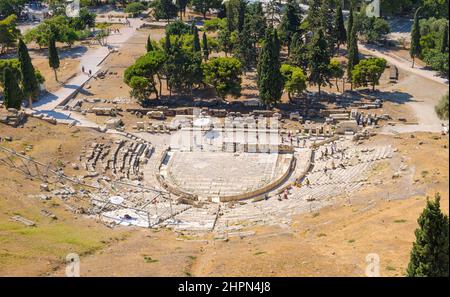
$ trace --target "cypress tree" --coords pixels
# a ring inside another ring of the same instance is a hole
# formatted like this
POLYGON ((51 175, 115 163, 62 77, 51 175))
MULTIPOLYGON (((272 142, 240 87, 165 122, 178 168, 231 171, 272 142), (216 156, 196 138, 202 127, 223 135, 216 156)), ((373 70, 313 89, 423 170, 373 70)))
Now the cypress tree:
POLYGON ((203 56, 205 60, 208 60, 209 58, 209 50, 207 40, 206 32, 203 32, 203 38, 202 36, 203 44, 203 56))
POLYGON ((292 37, 291 48, 289 58, 289 63, 294 66, 301 67, 304 72, 306 73, 307 68, 308 64, 307 55, 306 45, 304 44, 302 39, 300 33, 295 33, 292 37))
POLYGON ((170 54, 172 48, 170 38, 170 34, 166 34, 165 39, 164 47, 164 51, 166 55, 170 54))
POLYGON ((336 9, 335 19, 334 24, 334 34, 336 39, 337 47, 337 48, 339 52, 340 45, 346 43, 347 39, 347 33, 345 28, 343 15, 341 6, 340 1, 338 1, 338 5, 336 9))
POLYGON ((299 29, 301 21, 301 12, 300 7, 295 0, 288 0, 285 9, 284 13, 281 20, 280 28, 281 34, 281 38, 284 44, 288 45, 288 53, 289 55, 291 45, 292 37, 295 33, 299 32, 299 29))
POLYGON ((410 257, 410 261, 407 268, 407 276, 412 277, 449 277, 449 221, 448 216, 443 214, 440 208, 440 195, 436 194, 434 201, 427 200, 427 205, 418 219, 419 228, 415 230, 416 241, 414 242, 410 257))
POLYGON ((446 23, 442 37, 440 50, 442 54, 448 52, 448 46, 449 48, 448 39, 449 29, 447 24, 446 23))
POLYGON ((194 36, 193 43, 193 48, 194 52, 199 52, 201 51, 201 47, 198 32, 198 30, 196 26, 194 26, 193 33, 193 38, 194 36))
POLYGON ((321 25, 322 23, 320 19, 320 14, 321 0, 310 0, 307 18, 306 19, 308 23, 309 27, 310 30, 314 30, 318 29, 321 25))
POLYGON ((261 102, 269 107, 279 102, 282 94, 283 86, 283 79, 280 70, 280 62, 279 57, 280 45, 276 30, 269 28, 266 33, 264 42, 260 56, 258 66, 258 85, 261 102))
POLYGON ((146 48, 147 52, 153 51, 154 49, 150 35, 149 35, 147 39, 146 48))
POLYGON ((246 3, 244 0, 240 0, 239 3, 239 9, 238 18, 237 29, 239 33, 244 29, 245 17, 246 7, 246 3))
POLYGON ((334 21, 333 23, 334 12, 331 6, 331 2, 329 2, 333 0, 322 0, 322 2, 319 13, 320 26, 321 27, 328 43, 330 52, 333 52, 334 48, 334 44, 336 43, 336 38, 334 35, 334 21))
POLYGON ((57 72, 58 67, 59 69, 60 63, 58 52, 56 47, 55 40, 54 36, 51 36, 49 42, 49 65, 54 71, 54 73, 56 81, 58 81, 57 72))
POLYGON ((251 34, 251 27, 249 22, 245 21, 244 27, 242 31, 238 34, 239 42, 237 46, 237 58, 240 60, 243 70, 250 70, 256 61, 256 49, 254 45, 255 43, 251 34))
POLYGON ((419 22, 419 13, 421 9, 420 6, 416 11, 414 17, 414 21, 411 34, 411 40, 410 55, 413 60, 412 64, 412 68, 414 68, 415 62, 415 58, 420 56, 421 52, 420 40, 421 38, 419 22))
MULTIPOLYGON (((359 55, 358 46, 357 41, 358 43, 357 32, 357 27, 355 22, 353 22, 353 24, 351 32, 349 37, 348 50, 348 57, 347 72, 347 76, 351 82, 352 75, 352 72, 354 68, 359 62, 359 55)), ((353 84, 351 86, 353 89, 353 84)))
POLYGON ((309 56, 308 54, 310 77, 309 75, 309 80, 310 84, 317 85, 318 89, 319 95, 321 94, 321 87, 330 84, 329 77, 330 79, 330 68, 329 70, 330 59, 329 46, 324 35, 322 28, 319 28, 319 30, 315 32, 312 40, 309 45, 309 56))
POLYGON ((21 105, 21 101, 23 94, 19 86, 17 77, 15 75, 9 67, 4 68, 3 83, 4 103, 6 108, 11 108, 20 109, 21 105))
POLYGON ((349 16, 347 26, 347 33, 346 31, 347 39, 347 46, 349 46, 350 42, 351 34, 352 28, 353 30, 354 18, 354 14, 353 7, 351 4, 349 12, 349 16))
POLYGON ((31 59, 29 55, 28 50, 25 44, 22 39, 19 39, 18 50, 18 58, 19 58, 22 77, 22 82, 24 95, 29 99, 29 108, 32 108, 32 103, 33 101, 39 93, 39 84, 36 77, 34 68, 31 62, 31 59))

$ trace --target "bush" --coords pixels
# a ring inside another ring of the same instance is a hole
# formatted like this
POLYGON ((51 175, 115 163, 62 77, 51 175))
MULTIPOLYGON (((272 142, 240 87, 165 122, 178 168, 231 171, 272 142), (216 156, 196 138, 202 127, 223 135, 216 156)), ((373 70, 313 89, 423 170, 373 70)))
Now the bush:
POLYGON ((448 53, 442 53, 437 49, 427 49, 423 51, 423 59, 426 64, 434 70, 440 72, 440 74, 444 76, 448 76, 449 74, 449 58, 448 53))
POLYGON ((176 20, 176 21, 170 23, 165 27, 166 35, 179 35, 190 34, 191 27, 185 23, 180 20, 176 20))
POLYGON ((449 95, 448 93, 442 97, 439 103, 435 106, 435 110, 439 118, 443 120, 448 120, 449 118, 449 95))
POLYGON ((206 31, 213 32, 217 31, 217 30, 226 25, 226 19, 222 19, 216 18, 215 19, 207 20, 204 21, 203 27, 206 31))
POLYGON ((129 4, 128 4, 125 9, 125 12, 128 13, 132 14, 133 17, 135 17, 139 15, 140 13, 146 9, 145 5, 140 2, 133 2, 129 4))

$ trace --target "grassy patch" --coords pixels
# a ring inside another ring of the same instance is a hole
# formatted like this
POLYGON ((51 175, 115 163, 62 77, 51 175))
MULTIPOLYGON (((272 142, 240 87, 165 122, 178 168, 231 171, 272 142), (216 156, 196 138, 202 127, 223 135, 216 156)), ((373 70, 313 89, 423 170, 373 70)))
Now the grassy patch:
POLYGON ((312 216, 314 218, 319 216, 320 214, 318 211, 317 213, 313 213, 312 216))
POLYGON ((316 236, 321 237, 325 237, 328 236, 324 233, 320 233, 316 236))
POLYGON ((348 239, 348 243, 354 243, 356 241, 354 239, 350 239, 349 241, 348 239))
POLYGON ((267 253, 263 251, 261 251, 254 253, 255 257, 257 255, 261 255, 267 253))
POLYGON ((190 255, 189 254, 188 258, 193 261, 198 257, 190 255))

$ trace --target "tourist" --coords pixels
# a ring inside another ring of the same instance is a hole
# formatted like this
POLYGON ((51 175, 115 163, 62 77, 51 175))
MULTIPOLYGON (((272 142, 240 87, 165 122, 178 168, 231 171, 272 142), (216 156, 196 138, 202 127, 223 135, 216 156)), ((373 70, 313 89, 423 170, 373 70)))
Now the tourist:
POLYGON ((82 72, 85 73, 85 68, 86 67, 82 66, 82 72))
POLYGON ((284 192, 284 199, 287 200, 288 198, 288 192, 287 188, 284 192))
POLYGON ((307 187, 311 186, 310 185, 310 182, 308 178, 306 178, 305 182, 307 187))
POLYGON ((281 194, 278 194, 278 201, 282 201, 281 194))
POLYGON ((92 72, 90 68, 89 71, 89 76, 92 76, 92 72))

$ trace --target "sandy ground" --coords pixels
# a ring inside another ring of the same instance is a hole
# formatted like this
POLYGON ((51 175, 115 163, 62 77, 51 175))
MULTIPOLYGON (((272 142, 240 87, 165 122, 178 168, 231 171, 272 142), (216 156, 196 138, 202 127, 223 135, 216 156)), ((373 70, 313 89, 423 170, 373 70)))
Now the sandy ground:
MULTIPOLYGON (((383 181, 382 186, 372 186, 351 195, 350 201, 343 199, 339 204, 322 209, 318 212, 299 215, 290 226, 264 226, 249 228, 257 234, 242 239, 234 237, 225 242, 214 240, 212 234, 175 233, 169 230, 152 230, 122 227, 110 229, 95 221, 69 212, 64 202, 55 198, 46 202, 26 196, 39 193, 39 181, 26 180, 23 175, 0 164, 4 177, 0 182, 0 242, 2 242, 0 256, 0 275, 64 275, 64 256, 71 251, 81 255, 81 274, 88 276, 100 275, 193 276, 254 276, 316 276, 363 276, 366 267, 365 256, 369 253, 377 253, 381 260, 381 276, 402 276, 407 264, 417 218, 424 206, 426 196, 433 196, 437 190, 442 194, 441 206, 448 214, 448 137, 427 133, 415 134, 414 139, 408 133, 395 136, 377 136, 368 141, 379 144, 388 143, 398 148, 398 158, 390 163, 380 164, 374 171, 370 179, 383 181), (401 158, 414 172, 410 187, 418 190, 415 195, 403 190, 404 186, 391 177, 401 158), (37 227, 25 227, 8 219, 16 213, 37 222, 37 227), (47 209, 58 216, 56 221, 42 215, 40 209, 47 209)), ((30 155, 40 160, 49 161, 61 160, 64 165, 76 159, 80 146, 105 136, 89 130, 50 125, 31 119, 26 123, 24 128, 2 128, 5 134, 14 136, 14 141, 1 143, 19 150, 29 144, 33 144, 30 155), (57 149, 61 143, 63 149, 57 149)), ((67 165, 66 172, 74 174, 67 165)))

